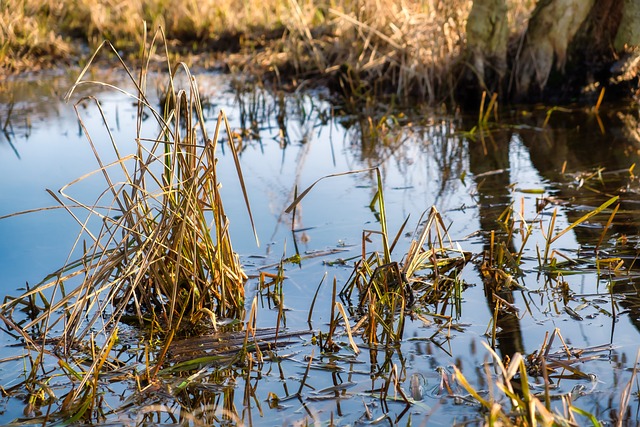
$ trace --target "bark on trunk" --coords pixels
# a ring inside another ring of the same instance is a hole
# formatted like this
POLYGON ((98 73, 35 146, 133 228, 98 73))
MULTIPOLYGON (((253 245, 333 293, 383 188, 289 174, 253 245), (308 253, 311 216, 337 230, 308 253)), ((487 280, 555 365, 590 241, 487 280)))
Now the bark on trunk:
POLYGON ((614 44, 616 51, 621 52, 626 49, 640 46, 640 1, 636 0, 624 0, 622 18, 619 26, 614 44))
POLYGON ((506 0, 474 0, 466 25, 467 39, 467 79, 461 81, 458 90, 465 95, 465 101, 474 101, 473 95, 485 91, 497 91, 523 101, 540 100, 560 102, 598 95, 603 87, 608 87, 621 97, 637 91, 636 96, 640 97, 638 82, 640 74, 640 0, 538 0, 529 20, 528 26, 523 35, 516 40, 509 40, 506 0), (510 76, 508 88, 506 76, 510 76))
POLYGON ((479 84, 483 90, 488 90, 488 79, 500 81, 504 76, 507 70, 507 54, 508 32, 507 7, 505 0, 475 0, 467 20, 466 30, 467 36, 467 43, 470 59, 470 64, 479 84))
POLYGON ((540 0, 536 6, 529 23, 522 51, 517 59, 516 68, 516 94, 520 97, 526 96, 529 92, 532 82, 537 85, 537 89, 542 90, 545 86, 555 60, 557 70, 563 71, 566 59, 568 46, 587 16, 593 5, 595 0, 540 0))

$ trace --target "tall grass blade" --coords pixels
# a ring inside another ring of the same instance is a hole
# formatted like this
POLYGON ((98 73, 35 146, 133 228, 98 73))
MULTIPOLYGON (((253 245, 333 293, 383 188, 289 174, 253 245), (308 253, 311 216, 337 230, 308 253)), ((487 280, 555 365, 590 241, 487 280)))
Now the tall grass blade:
POLYGON ((344 308, 342 304, 338 301, 336 301, 335 304, 342 316, 345 323, 345 327, 350 344, 355 354, 359 354, 360 351, 352 336, 351 327, 349 323, 349 317, 344 308))
POLYGON ((225 113, 221 109, 220 115, 223 119, 229 140, 229 144, 232 152, 236 169, 240 183, 245 203, 250 220, 256 243, 259 247, 259 240, 253 217, 252 211, 250 205, 246 187, 239 159, 235 142, 233 138, 233 133, 230 128, 228 120, 225 113))
POLYGON ((327 175, 320 178, 315 181, 294 199, 292 203, 285 209, 285 213, 291 213, 292 211, 317 184, 322 181, 329 178, 337 177, 368 172, 372 171, 377 169, 377 167, 368 168, 357 170, 338 173, 332 174, 327 175))

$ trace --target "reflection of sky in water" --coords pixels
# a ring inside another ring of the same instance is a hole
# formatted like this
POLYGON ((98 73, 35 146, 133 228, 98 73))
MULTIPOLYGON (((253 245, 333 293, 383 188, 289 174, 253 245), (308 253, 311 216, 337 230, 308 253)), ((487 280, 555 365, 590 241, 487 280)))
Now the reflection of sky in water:
MULTIPOLYGON (((289 215, 283 213, 292 200, 296 185, 299 193, 322 176, 380 164, 384 180, 389 230, 393 236, 407 216, 411 216, 404 234, 413 232, 421 213, 435 204, 450 227, 450 234, 466 249, 480 254, 484 242, 480 236, 463 239, 480 229, 477 187, 472 174, 466 141, 448 121, 427 127, 405 126, 400 139, 390 138, 387 145, 366 147, 356 126, 347 127, 341 118, 323 125, 318 118, 318 112, 331 116, 331 107, 309 94, 297 99, 286 99, 288 145, 283 150, 274 110, 261 125, 261 141, 244 138, 241 160, 261 247, 256 247, 224 133, 218 170, 235 250, 240 253, 251 274, 258 267, 277 262, 283 254, 293 256, 294 246, 289 215), (302 105, 306 114, 304 121, 299 111, 302 105)), ((329 317, 330 281, 336 275, 340 288, 351 272, 349 268, 325 266, 322 261, 359 254, 363 229, 378 230, 375 214, 368 207, 377 185, 373 171, 321 180, 297 208, 296 232, 300 252, 347 248, 343 254, 305 260, 301 267, 286 266, 285 304, 293 310, 286 314, 291 325, 305 327, 310 298, 325 271, 329 273, 314 313, 315 328, 323 328, 329 317)), ((55 190, 96 168, 96 162, 78 124, 71 105, 55 105, 52 115, 32 116, 30 132, 15 123, 12 142, 20 157, 5 140, 0 140, 0 215, 57 204, 44 189, 55 190)), ((64 263, 79 228, 66 212, 59 210, 30 214, 0 221, 0 293, 15 295, 25 281, 34 284, 64 263)), ((453 355, 426 343, 407 340, 401 348, 408 354, 407 372, 423 374, 433 385, 435 368, 458 360, 472 372, 484 359, 485 352, 480 344, 492 317, 477 268, 469 263, 462 276, 472 287, 464 291, 461 321, 465 332, 450 331, 453 339, 442 346, 453 355)), ((608 343, 611 332, 611 318, 598 313, 582 322, 570 321, 559 302, 549 301, 543 278, 536 278, 534 250, 524 268, 530 272, 524 283, 529 290, 543 290, 539 293, 513 291, 526 352, 538 349, 547 333, 558 327, 574 346, 581 347, 608 343)), ((525 143, 515 133, 508 142, 509 168, 504 173, 516 191, 507 190, 518 212, 523 205, 525 219, 534 220, 537 195, 525 190, 548 189, 549 185, 533 166, 525 143)), ((119 94, 99 94, 112 133, 123 153, 130 152, 135 131, 135 106, 119 94)), ((200 90, 216 105, 209 111, 208 130, 212 136, 219 107, 225 109, 234 130, 240 128, 240 106, 223 80, 217 76, 202 76, 200 90)), ((81 109, 96 144, 104 149, 109 145, 96 108, 81 109)), ((102 189, 103 180, 98 176, 68 191, 91 205, 102 189)), ((565 277, 575 292, 587 294, 597 292, 595 276, 578 275, 565 277)), ((625 320, 617 326, 615 341, 627 351, 637 339, 637 331, 625 320)), ((434 330, 417 322, 407 323, 406 338, 431 336, 434 330)), ((568 233, 553 246, 557 248, 577 248, 573 233, 568 233)), ((265 312, 258 318, 264 326, 272 326, 276 314, 265 312)), ((405 250, 410 239, 402 235, 396 250, 396 261, 405 250)), ((157 130, 153 120, 144 122, 145 134, 153 139, 157 130)), ((317 375, 315 387, 331 386, 328 379, 317 375)), ((567 226, 567 218, 559 210, 558 230, 567 226)), ((269 95, 263 94, 267 108, 275 108, 269 95)), ((255 283, 250 281, 248 295, 255 295, 255 283)), ((113 157, 106 148, 102 153, 106 162, 113 157)), ((595 366, 603 371, 603 380, 609 382, 611 373, 595 366)), ((531 238, 544 245, 538 232, 531 238)), ((376 237, 370 249, 378 248, 376 237)), ((594 314, 593 307, 584 312, 594 314)))

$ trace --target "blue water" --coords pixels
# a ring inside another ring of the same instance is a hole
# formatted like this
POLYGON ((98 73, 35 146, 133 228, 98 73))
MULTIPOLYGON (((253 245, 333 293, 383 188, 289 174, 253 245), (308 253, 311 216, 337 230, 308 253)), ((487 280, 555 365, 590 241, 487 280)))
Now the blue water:
MULTIPOLYGON (((278 128, 278 98, 264 89, 237 97, 227 76, 199 74, 200 90, 213 105, 208 109, 207 127, 212 134, 219 109, 224 109, 234 130, 242 133, 242 112, 253 106, 251 99, 263 101, 255 137, 244 136, 240 157, 260 244, 255 244, 228 145, 221 144, 218 170, 234 246, 252 277, 296 252, 308 257, 300 265, 286 264, 284 288, 287 328, 306 331, 311 298, 323 276, 327 275, 314 310, 312 330, 327 332, 330 313, 331 283, 335 276, 340 289, 351 274, 353 260, 344 265, 330 265, 326 262, 355 257, 361 252, 362 230, 379 230, 377 215, 368 207, 378 185, 373 171, 327 179, 319 182, 297 208, 293 234, 290 215, 283 212, 298 193, 323 176, 379 166, 383 179, 389 231, 394 236, 408 216, 409 220, 394 252, 394 260, 401 262, 422 213, 435 206, 444 218, 450 236, 464 249, 478 256, 460 274, 466 285, 460 311, 448 306, 442 314, 453 316, 453 327, 438 331, 437 322, 407 321, 404 340, 397 348, 386 350, 390 363, 395 364, 406 392, 412 374, 424 379, 425 399, 407 409, 400 401, 383 402, 369 392, 383 385, 374 373, 384 364, 385 350, 370 350, 358 340, 364 352, 351 356, 347 343, 337 362, 314 347, 306 335, 297 344, 281 350, 283 378, 275 365, 264 366, 262 379, 250 382, 256 397, 244 404, 245 379, 240 376, 229 382, 239 419, 248 424, 275 425, 306 421, 340 420, 338 424, 369 423, 387 414, 392 422, 404 425, 411 419, 420 424, 429 415, 429 424, 447 425, 479 416, 477 405, 460 403, 439 388, 442 367, 450 377, 454 363, 477 386, 485 390, 483 364, 489 355, 481 342, 488 342, 494 311, 487 303, 478 266, 483 249, 487 247, 489 227, 499 228, 496 218, 512 202, 516 219, 547 226, 553 209, 557 208, 556 233, 581 216, 580 203, 592 210, 609 197, 595 179, 582 184, 573 175, 604 165, 610 170, 628 169, 637 159, 636 141, 620 137, 605 150, 585 147, 584 140, 599 144, 608 137, 559 117, 543 130, 540 122, 495 131, 483 142, 467 133, 474 122, 425 110, 403 113, 391 112, 363 126, 323 99, 321 91, 284 97, 285 129, 278 128), (296 391, 312 350, 315 363, 300 398, 283 401, 279 409, 270 409, 266 402, 272 392, 281 398, 296 391), (538 216, 535 206, 544 195, 566 202, 548 206, 538 216), (317 391, 350 382, 339 399, 317 391), (324 364, 334 361, 343 372, 334 374, 324 364), (335 253, 316 257, 327 250, 335 253)), ((10 217, 0 221, 0 295, 18 295, 28 282, 32 286, 79 254, 72 249, 81 228, 45 189, 57 190, 97 168, 96 160, 80 127, 72 104, 60 101, 75 76, 62 75, 9 82, 8 91, 21 98, 10 116, 9 132, 0 138, 0 216, 50 206, 56 209, 10 217)), ((568 345, 579 349, 610 344, 613 350, 598 353, 601 359, 579 365, 579 369, 596 374, 598 380, 562 380, 555 394, 568 393, 578 384, 587 390, 574 403, 603 420, 610 418, 609 407, 617 408, 637 352, 638 330, 634 325, 636 308, 618 305, 634 286, 634 275, 621 276, 626 294, 610 295, 608 275, 590 272, 563 277, 573 294, 568 302, 539 274, 536 247, 544 248, 544 235, 538 229, 528 241, 521 288, 508 293, 518 310, 515 330, 504 331, 496 351, 501 355, 514 347, 529 354, 541 347, 546 335, 558 328, 568 345), (612 316, 612 298, 617 305, 618 317, 612 316), (565 304, 582 318, 570 317, 565 304)), ((90 92, 99 98, 113 136, 123 154, 134 147, 136 107, 129 97, 102 89, 90 92)), ((554 243, 554 248, 575 259, 579 248, 596 244, 604 223, 600 216, 589 223, 598 231, 588 235, 586 225, 569 231, 554 243)), ((98 111, 92 105, 78 109, 104 161, 114 158, 98 111)), ((165 413, 179 411, 176 401, 159 401, 172 409, 147 408, 136 414, 118 412, 107 417, 108 423, 134 425, 145 411, 157 411, 159 422, 170 424, 165 413)), ((92 178, 70 188, 68 194, 92 205, 101 193, 100 180, 92 178)), ((21 359, 0 364, 0 384, 7 390, 24 379, 21 359)), ((2 397, 0 420, 3 424, 22 416, 25 396, 2 397)), ((620 181, 627 184, 606 191, 621 191, 633 218, 635 179, 627 172, 620 181)), ((23 350, 4 329, 0 334, 0 358, 23 354, 23 350)), ((617 238, 637 225, 627 222, 616 223, 603 242, 613 252, 617 238)), ((278 313, 262 303, 258 315, 258 326, 273 327, 278 313)), ((258 293, 256 278, 247 282, 247 306, 258 293)), ((620 125, 611 112, 606 133, 620 135, 620 125)), ((116 71, 101 78, 130 87, 116 71)), ((158 131, 152 119, 142 124, 150 138, 158 131)), ((215 404, 202 418, 220 416, 221 405, 215 404)), ((9 113, 8 97, 0 107, 1 122, 9 113)), ((109 392, 110 405, 118 407, 118 392, 109 392)), ((368 250, 380 250, 379 240, 374 236, 368 250)), ((113 389, 130 393, 125 381, 113 389)), ((512 242, 517 249, 523 237, 515 235, 512 242)), ((461 396, 467 393, 458 385, 453 387, 461 396)), ((632 398, 631 411, 637 411, 637 401, 632 398)), ((558 337, 552 351, 561 349, 558 337)))

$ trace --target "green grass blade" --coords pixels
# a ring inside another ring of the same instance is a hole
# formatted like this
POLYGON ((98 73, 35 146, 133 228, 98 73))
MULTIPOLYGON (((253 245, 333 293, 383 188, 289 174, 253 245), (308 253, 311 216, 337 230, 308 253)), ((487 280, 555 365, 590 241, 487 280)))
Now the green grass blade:
POLYGON ((610 199, 604 203, 594 210, 586 214, 561 231, 548 241, 550 244, 554 242, 562 236, 577 226, 603 211, 618 200, 619 200, 619 196, 615 196, 610 199))

